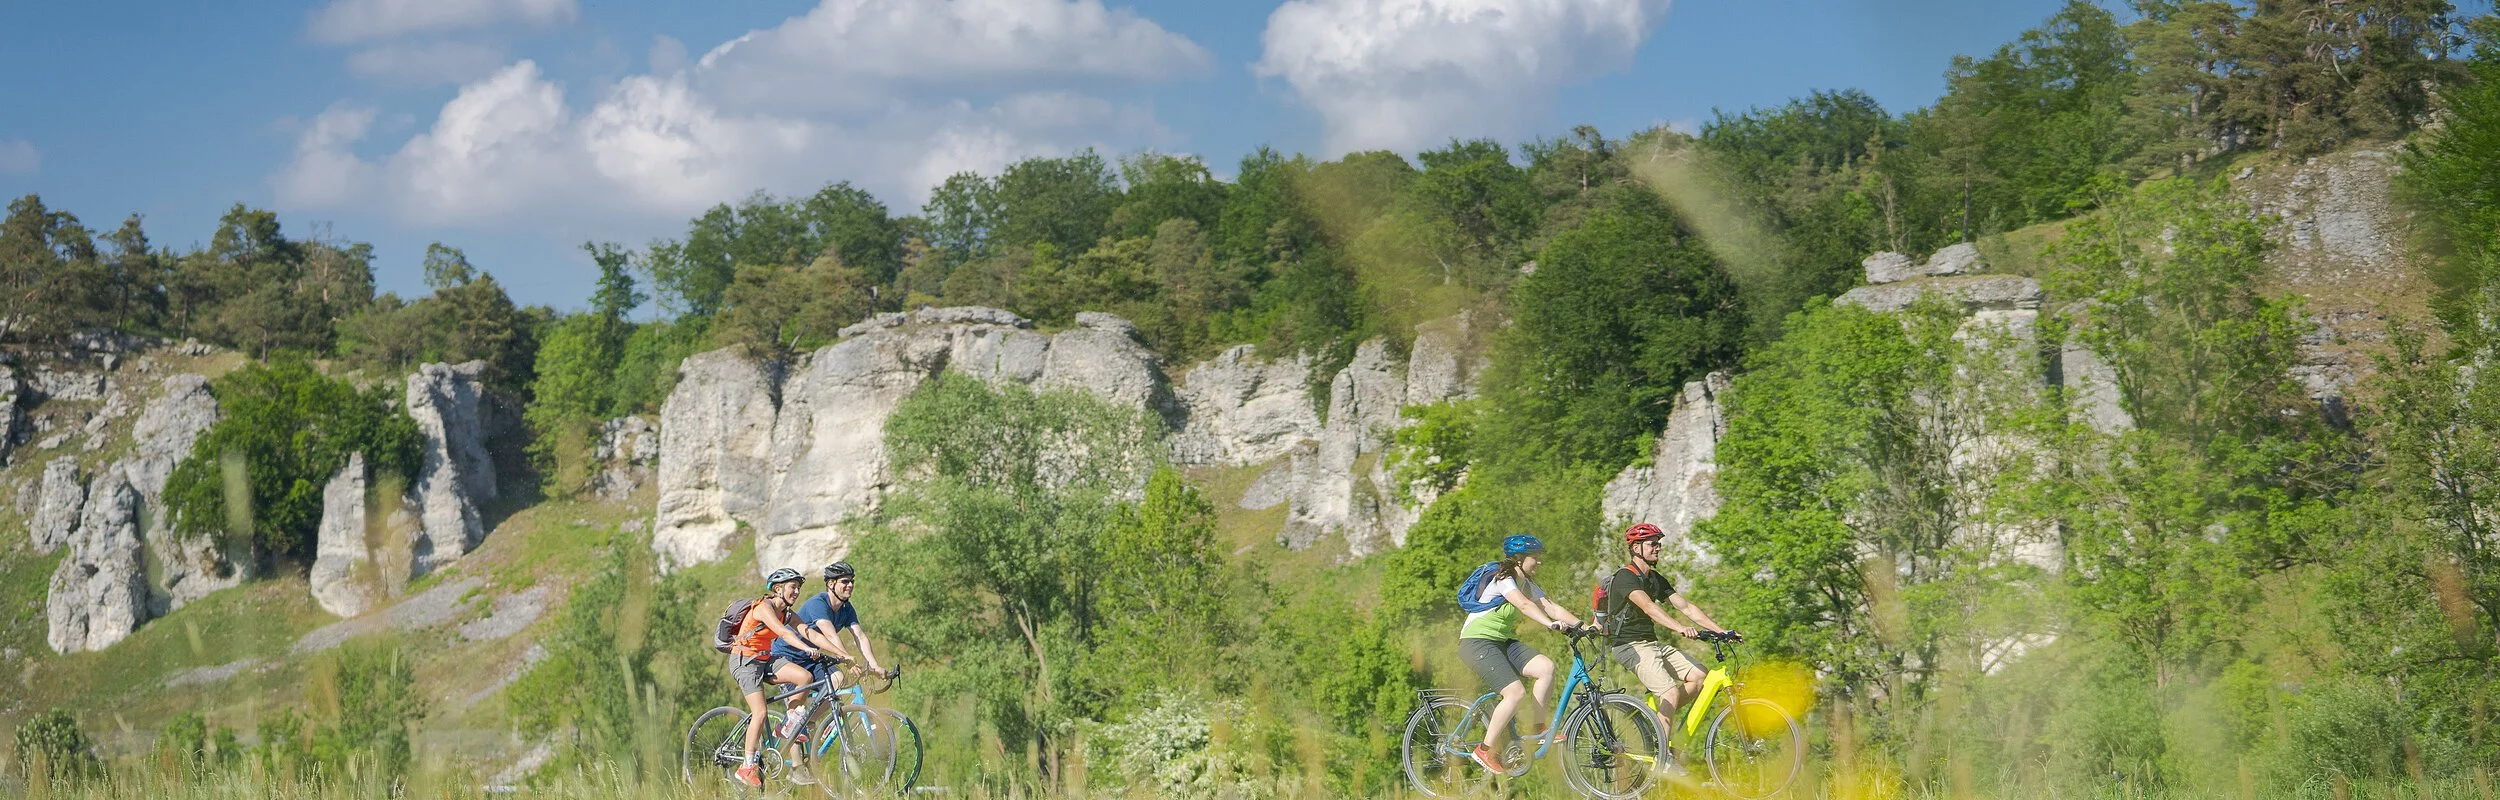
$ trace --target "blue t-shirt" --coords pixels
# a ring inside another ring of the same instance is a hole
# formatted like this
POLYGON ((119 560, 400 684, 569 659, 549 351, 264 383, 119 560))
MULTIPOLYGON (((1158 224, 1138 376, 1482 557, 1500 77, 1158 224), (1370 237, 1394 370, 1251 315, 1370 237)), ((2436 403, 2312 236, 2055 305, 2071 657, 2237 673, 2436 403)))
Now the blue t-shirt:
MULTIPOLYGON (((802 604, 795 616, 793 628, 813 628, 816 621, 827 621, 837 633, 859 623, 854 604, 846 603, 838 610, 834 610, 829 596, 821 591, 802 604)), ((772 653, 776 656, 802 661, 809 657, 786 640, 776 639, 772 647, 772 653)))

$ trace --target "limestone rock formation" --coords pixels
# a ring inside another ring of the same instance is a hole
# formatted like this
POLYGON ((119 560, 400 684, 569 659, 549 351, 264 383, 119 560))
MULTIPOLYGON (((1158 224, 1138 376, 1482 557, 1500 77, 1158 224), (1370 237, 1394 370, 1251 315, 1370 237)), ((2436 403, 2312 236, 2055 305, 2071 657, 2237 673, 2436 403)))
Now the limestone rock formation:
POLYGON ((186 373, 170 376, 162 382, 159 392, 147 403, 134 423, 132 434, 134 449, 127 468, 130 482, 152 506, 156 503, 176 464, 190 453, 195 443, 219 418, 219 408, 204 376, 186 373))
POLYGON ((1932 293, 1959 304, 1967 310, 2037 310, 2043 296, 2038 281, 2015 275, 1969 275, 1903 280, 1876 285, 1860 286, 1842 294, 1834 303, 1857 305, 1878 312, 1892 312, 1907 309, 1923 296, 1932 293))
POLYGON ((692 355, 680 365, 678 382, 662 407, 656 481, 659 493, 654 524, 654 547, 666 568, 713 561, 727 556, 726 543, 743 520, 756 520, 765 506, 777 403, 778 371, 744 358, 730 349, 692 355))
POLYGON ((2094 430, 2106 434, 2114 434, 2133 429, 2134 421, 2121 402, 2115 369, 2087 346, 2070 338, 2059 350, 2059 380, 2070 417, 2079 420, 2094 430))
POLYGON ((76 529, 86 498, 86 488, 74 457, 57 457, 47 463, 41 477, 36 503, 30 524, 30 534, 36 553, 49 553, 69 542, 76 529))
POLYGON ((1869 284, 1886 284, 1918 276, 1921 272, 1917 264, 1905 254, 1894 252, 1879 252, 1864 260, 1862 264, 1869 284))
POLYGON ((1920 272, 1928 276, 1948 276, 1968 274, 1983 271, 1984 265, 1982 256, 1976 247, 1969 243, 1958 243, 1939 250, 1932 254, 1920 272))
POLYGON ((1185 422, 1169 441, 1173 458, 1180 463, 1239 466, 1266 462, 1291 454, 1303 441, 1316 438, 1322 426, 1309 396, 1311 361, 1307 354, 1272 361, 1259 359, 1253 345, 1238 345, 1189 370, 1175 391, 1184 410, 1185 422))
POLYGON ((17 442, 23 426, 23 397, 28 388, 16 375, 15 371, 7 366, 0 366, 0 464, 5 464, 8 456, 17 442))
POLYGON ((103 649, 131 634, 147 612, 147 587, 142 571, 140 532, 141 497, 119 470, 97 476, 77 530, 68 543, 69 549, 51 578, 47 603, 47 642, 56 652, 70 653, 103 649))
POLYGON ((613 501, 623 501, 641 487, 651 483, 659 452, 659 429, 649 420, 639 416, 627 416, 604 421, 593 455, 599 472, 591 478, 591 488, 601 498, 613 501))
POLYGON ((1689 537, 1693 526, 1715 514, 1721 502, 1716 487, 1715 447, 1726 431, 1727 421, 1721 398, 1731 384, 1728 372, 1712 372, 1701 380, 1687 383, 1672 408, 1662 434, 1655 440, 1648 464, 1628 466, 1603 488, 1602 511, 1612 530, 1640 522, 1656 523, 1665 533, 1668 546, 1696 555, 1707 556, 1689 537))
POLYGON ((480 360, 457 365, 425 364, 407 378, 405 408, 422 435, 422 460, 410 488, 421 509, 421 533, 413 547, 413 579, 470 552, 486 533, 479 505, 498 497, 498 476, 486 440, 496 412, 480 383, 487 364, 480 360))
POLYGON ((1490 366, 1489 355, 1477 344, 1482 340, 1473 311, 1464 311, 1451 317, 1419 324, 1407 367, 1408 380, 1404 402, 1409 405, 1423 405, 1473 396, 1478 377, 1490 366))
POLYGON ((788 367, 754 364, 731 350, 699 354, 681 365, 680 382, 662 410, 654 545, 670 568, 722 558, 742 525, 756 533, 758 558, 766 564, 816 563, 838 557, 849 547, 848 521, 873 509, 889 483, 883 436, 884 422, 903 399, 948 369, 985 380, 1028 384, 1039 390, 1081 389, 1122 405, 1167 414, 1177 413, 1157 356, 1137 341, 1133 324, 1109 314, 1080 313, 1077 327, 1051 335, 1036 331, 1030 321, 996 308, 922 308, 907 315, 885 314, 843 329, 843 338, 788 367))
POLYGON ((141 499, 147 524, 143 536, 157 570, 157 591, 150 594, 153 614, 164 613, 248 579, 254 559, 240 547, 230 548, 214 533, 177 531, 161 497, 175 465, 191 454, 194 444, 219 418, 220 411, 204 376, 186 373, 167 376, 132 425, 133 452, 113 468, 123 474, 141 499))
POLYGON ((323 515, 316 534, 316 560, 309 573, 310 593, 325 610, 340 617, 355 617, 372 608, 378 597, 376 581, 371 580, 376 563, 366 538, 368 469, 362 453, 354 453, 343 468, 324 485, 323 515))

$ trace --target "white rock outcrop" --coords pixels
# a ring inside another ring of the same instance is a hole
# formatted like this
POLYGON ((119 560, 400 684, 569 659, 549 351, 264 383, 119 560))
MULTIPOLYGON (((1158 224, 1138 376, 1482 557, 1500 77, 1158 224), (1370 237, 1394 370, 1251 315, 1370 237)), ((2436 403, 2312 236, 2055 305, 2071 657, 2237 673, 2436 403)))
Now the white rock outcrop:
POLYGON ((56 652, 71 653, 104 649, 129 635, 146 616, 148 592, 142 569, 140 530, 141 497, 117 469, 96 477, 78 527, 68 543, 69 550, 51 577, 46 605, 48 643, 56 652))
POLYGON ((1919 267, 1908 255, 1888 251, 1876 253, 1863 261, 1862 265, 1869 284, 1886 284, 1918 276, 1922 273, 1919 267))
POLYGON ((1261 463, 1290 455, 1306 441, 1316 439, 1322 425, 1309 393, 1312 367, 1308 353, 1271 361, 1258 358, 1254 345, 1238 345, 1189 370, 1174 391, 1184 409, 1184 424, 1169 440, 1174 460, 1187 464, 1240 466, 1261 463))
POLYGON ((642 487, 651 483, 660 450, 659 429, 651 421, 640 416, 626 416, 605 421, 594 449, 593 461, 599 471, 592 477, 590 489, 600 497, 612 501, 623 501, 642 487))
POLYGON ((1716 447, 1727 431, 1727 418, 1721 399, 1731 383, 1728 372, 1712 372, 1700 380, 1687 383, 1671 409, 1663 433, 1654 441, 1648 464, 1628 466, 1604 487, 1601 508, 1612 532, 1642 521, 1657 525, 1665 532, 1668 548, 1706 559, 1708 553, 1690 538, 1693 527, 1718 511, 1716 447))
MULTIPOLYGON (((167 376, 132 425, 132 452, 113 468, 123 474, 140 497, 145 523, 144 538, 151 562, 156 566, 156 584, 150 598, 151 615, 166 613, 222 589, 233 587, 250 578, 254 560, 246 545, 230 547, 215 533, 177 531, 161 495, 176 464, 191 454, 195 443, 220 419, 220 410, 204 376, 185 373, 167 376)), ((191 526, 204 529, 223 521, 191 526)))
POLYGON ((1157 356, 1136 340, 1134 326, 1115 316, 1087 312, 1077 317, 1078 327, 1051 335, 1035 331, 1030 321, 996 308, 923 308, 908 315, 886 314, 844 329, 843 338, 788 366, 757 364, 730 350, 698 354, 681 365, 679 384, 661 409, 654 545, 668 569, 720 559, 743 526, 757 535, 758 558, 763 564, 822 563, 847 552, 854 518, 873 509, 890 482, 883 439, 883 423, 903 399, 947 370, 991 381, 1025 384, 1040 390, 1084 390, 1121 405, 1168 414, 1172 403, 1157 356))
POLYGON ((324 485, 323 516, 316 533, 316 560, 309 572, 310 592, 318 604, 331 613, 341 617, 356 617, 371 609, 387 595, 379 571, 384 559, 377 557, 369 537, 369 470, 362 453, 354 453, 345 466, 324 485))
POLYGON ((759 519, 767 498, 777 400, 778 371, 745 358, 730 349, 695 354, 680 364, 678 382, 662 407, 656 481, 658 488, 653 544, 665 568, 720 560, 727 555, 727 544, 743 521, 759 519))
POLYGON ((18 441, 23 426, 23 397, 28 388, 16 375, 15 371, 8 366, 0 365, 0 464, 7 464, 7 458, 18 441))
POLYGON ((487 364, 478 360, 457 365, 425 364, 406 379, 405 410, 415 422, 421 436, 421 462, 410 488, 421 511, 421 532, 412 548, 412 578, 418 577, 469 552, 484 538, 485 528, 481 505, 498 497, 498 476, 486 440, 496 412, 480 381, 487 364))
POLYGON ((49 553, 69 542, 77 527, 86 500, 86 487, 74 457, 58 457, 47 463, 40 480, 36 503, 29 527, 33 546, 38 553, 49 553))

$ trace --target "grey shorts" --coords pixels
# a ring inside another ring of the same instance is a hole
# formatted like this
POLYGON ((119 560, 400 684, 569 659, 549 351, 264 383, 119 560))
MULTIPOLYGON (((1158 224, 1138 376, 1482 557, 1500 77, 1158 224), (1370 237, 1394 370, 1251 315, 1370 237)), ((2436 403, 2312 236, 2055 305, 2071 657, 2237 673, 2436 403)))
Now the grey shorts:
POLYGON ((1540 655, 1534 649, 1517 640, 1503 641, 1473 638, 1460 638, 1459 651, 1462 660, 1491 690, 1498 691, 1521 679, 1523 671, 1531 661, 1540 655))
POLYGON ((766 659, 742 657, 733 653, 728 657, 727 668, 737 683, 742 695, 762 693, 770 681, 771 667, 766 659))
POLYGON ((794 667, 809 674, 811 681, 824 675, 817 666, 821 663, 815 660, 802 660, 794 659, 784 656, 775 656, 771 659, 770 666, 771 674, 777 676, 785 666, 794 667))

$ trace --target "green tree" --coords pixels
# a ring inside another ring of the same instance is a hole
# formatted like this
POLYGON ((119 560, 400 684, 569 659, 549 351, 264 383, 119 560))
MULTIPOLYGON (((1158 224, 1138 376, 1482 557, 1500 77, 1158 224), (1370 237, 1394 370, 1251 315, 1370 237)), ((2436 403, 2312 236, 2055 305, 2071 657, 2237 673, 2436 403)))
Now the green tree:
POLYGON ((418 467, 420 437, 414 422, 395 406, 395 385, 386 383, 364 391, 320 374, 305 360, 283 357, 266 364, 249 364, 210 384, 223 417, 198 439, 170 474, 164 494, 177 528, 196 531, 223 529, 229 517, 223 462, 231 458, 240 464, 249 502, 250 530, 222 532, 231 539, 240 537, 260 551, 280 557, 310 559, 322 510, 322 486, 346 464, 349 454, 362 452, 375 474, 397 475, 404 482, 418 467))
POLYGON ((39 341, 63 336, 90 321, 96 254, 90 235, 73 214, 49 209, 37 195, 29 194, 10 203, 6 220, 0 220, 0 284, 9 288, 0 289, 0 335, 39 341))
POLYGON ((94 744, 67 712, 58 708, 48 710, 21 723, 14 735, 17 761, 25 770, 42 769, 47 780, 59 782, 98 778, 104 775, 104 765, 94 752, 94 744))
MULTIPOLYGON (((995 386, 949 372, 904 401, 886 423, 887 449, 897 474, 914 476, 879 511, 880 534, 862 538, 856 559, 890 565, 893 577, 874 584, 872 602, 911 622, 890 628, 901 647, 944 656, 943 665, 923 674, 931 691, 966 699, 1011 753, 1033 745, 1045 755, 1061 750, 1067 722, 1096 714, 1106 698, 1089 688, 1115 676, 1087 662, 1109 627, 1105 602, 1145 602, 1137 593, 1123 601, 1106 583, 1104 551, 1121 516, 1118 494, 1149 482, 1162 429, 1150 416, 1077 393, 1035 393, 1016 385, 995 386)), ((1122 555, 1121 564, 1175 564, 1191 555, 1160 550, 1204 540, 1192 527, 1186 494, 1176 497, 1168 479, 1159 504, 1150 502, 1123 543, 1154 546, 1122 555), (1182 524, 1180 530, 1145 531, 1154 518, 1182 524)), ((1032 767, 1047 772, 1055 757, 1032 767)))
POLYGON ((477 272, 460 249, 446 246, 438 241, 428 245, 423 258, 422 265, 426 286, 438 292, 447 289, 466 285, 477 278, 477 272))
POLYGON ((1538 261, 1538 269, 1512 291, 1513 326, 1499 346, 1489 392, 1498 397, 1495 426, 1487 430, 1488 448, 1516 456, 1509 464, 1629 463, 1640 441, 1663 424, 1668 402, 1686 382, 1734 357, 1741 325, 1731 283, 1704 246, 1682 231, 1678 221, 1654 195, 1632 189, 1574 229, 1556 235, 1538 261))

